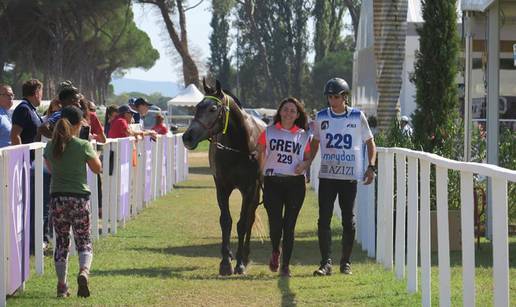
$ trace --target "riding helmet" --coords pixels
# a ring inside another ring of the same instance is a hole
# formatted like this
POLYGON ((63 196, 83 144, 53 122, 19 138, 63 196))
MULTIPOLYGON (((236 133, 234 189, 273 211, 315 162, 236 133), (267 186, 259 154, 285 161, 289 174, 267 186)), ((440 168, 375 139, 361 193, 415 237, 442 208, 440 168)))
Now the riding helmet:
POLYGON ((348 84, 344 79, 340 78, 333 78, 328 81, 327 82, 324 89, 324 94, 325 96, 330 95, 338 95, 347 94, 351 91, 348 84))

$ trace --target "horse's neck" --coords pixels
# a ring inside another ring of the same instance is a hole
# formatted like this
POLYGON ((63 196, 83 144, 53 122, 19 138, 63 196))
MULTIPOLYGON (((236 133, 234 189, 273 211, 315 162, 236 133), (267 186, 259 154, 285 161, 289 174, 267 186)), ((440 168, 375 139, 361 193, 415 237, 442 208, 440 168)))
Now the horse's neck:
POLYGON ((219 133, 219 142, 226 146, 245 152, 249 152, 249 145, 248 132, 244 124, 244 122, 241 116, 237 116, 233 114, 235 111, 231 109, 230 117, 226 134, 219 133))

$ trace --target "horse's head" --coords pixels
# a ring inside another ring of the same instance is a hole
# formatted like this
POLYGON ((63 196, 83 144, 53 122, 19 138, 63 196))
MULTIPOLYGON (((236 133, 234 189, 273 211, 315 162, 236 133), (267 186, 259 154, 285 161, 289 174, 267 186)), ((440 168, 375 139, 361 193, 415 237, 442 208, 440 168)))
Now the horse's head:
POLYGON ((190 149, 195 149, 200 142, 209 138, 223 131, 226 124, 229 105, 229 98, 223 93, 219 80, 216 81, 216 87, 214 88, 207 85, 203 78, 203 83, 205 94, 206 96, 196 106, 194 118, 183 136, 183 141, 186 148, 190 149))

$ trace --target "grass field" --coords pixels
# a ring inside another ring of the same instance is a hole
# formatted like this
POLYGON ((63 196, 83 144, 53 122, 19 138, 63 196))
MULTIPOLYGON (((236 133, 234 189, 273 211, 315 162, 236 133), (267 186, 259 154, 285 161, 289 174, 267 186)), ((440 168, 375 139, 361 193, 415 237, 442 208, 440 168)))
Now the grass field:
MULTIPOLYGON (((27 283, 25 292, 8 299, 8 306, 103 305, 145 306, 149 305, 174 306, 341 306, 420 306, 420 294, 408 295, 404 281, 396 281, 393 273, 384 269, 369 258, 356 247, 353 256, 353 276, 347 276, 337 273, 329 277, 318 278, 311 276, 319 260, 319 255, 316 231, 317 205, 313 191, 308 193, 298 221, 292 264, 292 278, 284 279, 269 271, 267 264, 271 249, 266 236, 267 226, 267 216, 262 206, 258 210, 263 228, 262 233, 254 231, 255 238, 252 242, 251 253, 252 262, 246 276, 219 277, 220 245, 219 211, 215 201, 215 191, 212 179, 208 172, 206 153, 190 153, 190 180, 177 186, 175 190, 147 208, 116 235, 103 238, 94 243, 95 254, 92 267, 91 282, 92 297, 85 299, 75 298, 76 287, 77 257, 71 257, 70 282, 73 297, 66 299, 55 299, 56 279, 51 256, 45 259, 45 274, 40 277, 33 274, 27 283)), ((492 286, 489 247, 485 244, 477 264, 477 304, 481 306, 492 306, 492 286)), ((452 258, 452 306, 462 305, 460 259, 460 253, 453 253, 452 258)), ((233 252, 235 252, 235 229, 239 210, 240 196, 235 192, 230 200, 233 218, 233 252)), ((514 244, 511 244, 511 301, 515 303, 515 273, 514 244)), ((433 273, 433 305, 438 304, 438 273, 435 267, 433 273)), ((334 251, 339 251, 338 221, 334 219, 334 251)), ((337 252, 335 258, 341 257, 337 252)))

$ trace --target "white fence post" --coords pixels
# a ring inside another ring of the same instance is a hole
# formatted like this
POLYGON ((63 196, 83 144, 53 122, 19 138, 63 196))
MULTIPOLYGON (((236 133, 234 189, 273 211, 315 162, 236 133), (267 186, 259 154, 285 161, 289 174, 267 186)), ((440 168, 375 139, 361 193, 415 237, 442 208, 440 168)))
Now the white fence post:
POLYGON ((394 155, 392 152, 387 152, 385 155, 385 168, 384 168, 386 176, 385 187, 385 199, 384 197, 385 205, 385 237, 384 267, 387 269, 392 270, 393 266, 393 242, 394 238, 393 231, 393 205, 394 173, 393 161, 394 155))
POLYGON ((494 306, 509 306, 509 280, 508 225, 508 211, 507 188, 507 180, 495 177, 492 177, 493 194, 492 192, 493 206, 493 233, 493 268, 494 290, 493 299, 494 297, 494 306))
POLYGON ((405 274, 405 256, 406 250, 405 246, 406 242, 405 239, 406 229, 406 155, 397 152, 396 157, 396 187, 397 191, 396 196, 396 225, 395 254, 395 268, 397 279, 403 279, 405 274))
MULTIPOLYGON (((6 276, 7 271, 6 246, 8 238, 7 237, 7 218, 8 206, 3 204, 0 208, 0 306, 2 307, 6 306, 7 283, 6 276)), ((2 152, 0 150, 0 203, 4 204, 8 203, 6 190, 7 182, 6 182, 8 177, 6 173, 6 168, 4 168, 4 157, 2 152)))
POLYGON ((449 229, 448 206, 448 171, 446 167, 436 166, 436 190, 437 212, 438 248, 439 284, 439 306, 450 306, 451 302, 450 287, 450 264, 449 241, 449 229))
MULTIPOLYGON (((111 144, 110 142, 106 142, 103 147, 103 159, 102 163, 103 169, 102 178, 103 176, 102 185, 102 236, 107 236, 109 227, 110 207, 110 202, 112 198, 111 193, 111 177, 109 173, 110 166, 110 160, 111 144)), ((115 163, 113 160, 111 163, 115 163)))
POLYGON ((431 307, 431 235, 430 202, 430 162, 424 160, 420 160, 420 240, 421 275, 422 306, 426 307, 431 307))
POLYGON ((34 149, 35 158, 34 163, 35 196, 34 194, 35 204, 35 208, 34 225, 35 229, 34 234, 34 240, 35 261, 36 271, 38 275, 43 275, 44 271, 43 239, 44 234, 43 227, 43 223, 44 219, 43 214, 43 207, 45 206, 43 196, 43 147, 34 149))
POLYGON ((408 158, 408 183, 407 224, 408 228, 407 239, 407 272, 408 290, 411 294, 417 292, 418 283, 417 282, 417 269, 418 263, 417 259, 418 237, 418 163, 418 159, 410 156, 408 158))
POLYGON ((368 257, 374 257, 376 253, 376 229, 374 221, 375 221, 375 210, 376 200, 375 196, 376 182, 374 179, 370 186, 369 193, 370 197, 367 205, 368 209, 367 211, 368 223, 367 222, 368 228, 368 257))
POLYGON ((376 261, 382 263, 384 259, 385 229, 385 225, 384 221, 385 217, 385 207, 383 201, 385 198, 385 184, 386 180, 385 165, 385 152, 381 151, 378 151, 378 187, 377 218, 377 227, 376 250, 376 261))
POLYGON ((473 186, 473 173, 461 171, 461 184, 460 188, 461 194, 461 225, 462 247, 462 259, 463 281, 463 306, 475 306, 475 260, 474 237, 474 202, 473 195, 474 191, 473 186))
POLYGON ((91 181, 89 182, 90 186, 91 194, 90 200, 91 208, 91 228, 90 232, 91 232, 92 239, 97 240, 99 237, 99 217, 98 213, 99 213, 98 191, 98 187, 97 174, 93 173, 88 168, 87 172, 91 172, 91 181))
POLYGON ((110 231, 113 235, 117 233, 118 209, 119 195, 120 175, 120 171, 119 152, 120 154, 119 146, 120 148, 118 141, 114 140, 111 147, 112 151, 114 152, 113 157, 113 173, 111 185, 111 189, 110 194, 111 192, 110 211, 110 231))

